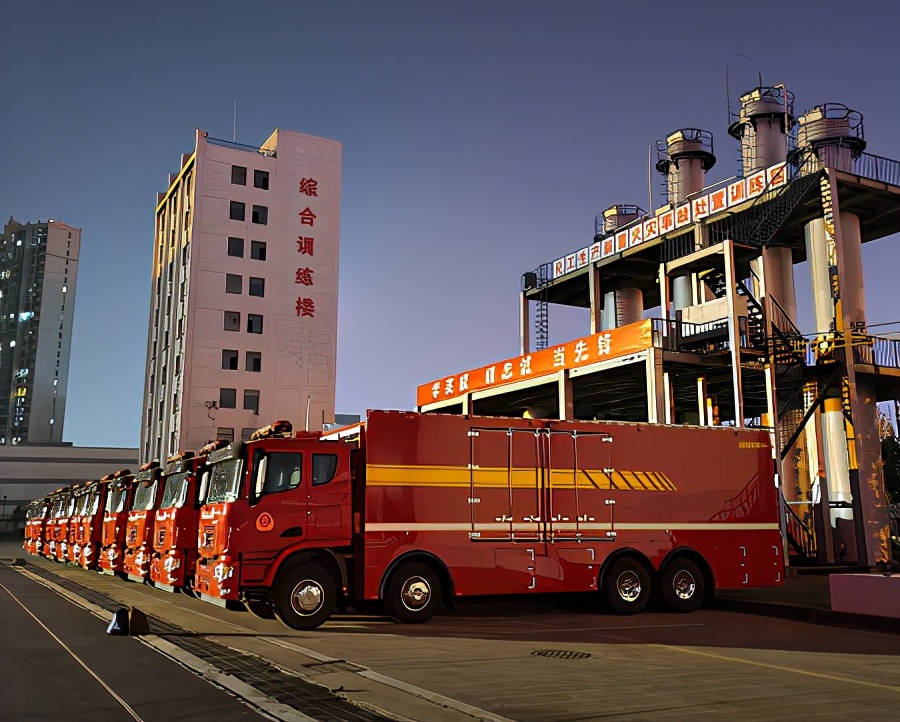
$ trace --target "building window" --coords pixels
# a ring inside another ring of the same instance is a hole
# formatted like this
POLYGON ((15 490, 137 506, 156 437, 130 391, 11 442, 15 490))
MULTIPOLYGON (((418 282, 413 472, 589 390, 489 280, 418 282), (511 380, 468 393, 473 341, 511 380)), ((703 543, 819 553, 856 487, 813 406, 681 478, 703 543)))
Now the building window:
POLYGON ((254 170, 254 188, 269 190, 269 173, 266 171, 254 170))
POLYGON ((222 369, 227 370, 238 370, 238 350, 223 349, 222 352, 222 369))
POLYGON ((224 313, 224 330, 231 331, 240 331, 240 312, 226 311, 224 313))
POLYGON ((250 333, 263 334, 263 316, 259 314, 248 314, 247 332, 250 333))
POLYGON ((228 237, 228 242, 227 251, 229 256, 239 257, 243 258, 244 254, 244 239, 236 237, 228 237))
POLYGON ((254 414, 258 414, 259 402, 259 390, 244 390, 243 409, 252 411, 254 414))
POLYGON ((240 221, 245 221, 245 204, 237 201, 230 201, 230 219, 240 221))
POLYGON ((249 277, 249 286, 248 291, 250 296, 264 297, 265 293, 265 279, 256 277, 249 277))
POLYGON ((247 168, 233 165, 231 171, 231 180, 232 184, 241 185, 246 185, 247 175, 247 168))
POLYGON ((261 372, 261 353, 249 351, 246 354, 246 371, 251 372, 261 372))
POLYGON ((251 259, 255 260, 266 261, 266 242, 251 240, 250 253, 251 259))
POLYGON ((265 206, 252 205, 252 223, 256 224, 267 225, 268 208, 265 206))
POLYGON ((231 444, 234 440, 234 428, 217 428, 216 438, 220 440, 224 440, 231 444))
POLYGON ((220 391, 219 408, 236 408, 236 389, 232 388, 221 388, 220 391))
POLYGON ((255 430, 254 428, 245 428, 247 427, 241 429, 241 441, 249 441, 251 436, 255 430))
POLYGON ((226 293, 233 294, 242 294, 242 276, 235 274, 226 274, 226 293))

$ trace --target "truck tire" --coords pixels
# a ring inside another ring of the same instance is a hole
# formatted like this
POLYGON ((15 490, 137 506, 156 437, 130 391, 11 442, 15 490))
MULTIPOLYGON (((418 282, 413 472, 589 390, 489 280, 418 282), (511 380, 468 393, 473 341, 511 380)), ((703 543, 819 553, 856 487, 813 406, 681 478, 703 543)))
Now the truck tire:
POLYGON ((678 558, 671 561, 662 572, 661 581, 661 588, 663 600, 670 609, 677 612, 690 612, 695 611, 703 605, 706 592, 706 582, 704 574, 697 564, 686 558, 678 558))
POLYGON ((628 557, 623 557, 613 562, 605 576, 601 591, 605 605, 609 610, 617 614, 624 615, 637 614, 645 609, 650 600, 651 594, 651 582, 650 577, 642 563, 635 559, 628 557))
POLYGON ((442 597, 440 581, 434 571, 426 564, 411 561, 402 564, 392 573, 386 589, 385 605, 388 613, 400 621, 406 623, 422 623, 431 619, 440 607, 442 597))
POLYGON ((334 580, 327 570, 316 562, 308 562, 290 570, 279 583, 274 595, 275 613, 286 626, 300 630, 312 630, 322 625, 330 616, 336 605, 336 586, 334 580))

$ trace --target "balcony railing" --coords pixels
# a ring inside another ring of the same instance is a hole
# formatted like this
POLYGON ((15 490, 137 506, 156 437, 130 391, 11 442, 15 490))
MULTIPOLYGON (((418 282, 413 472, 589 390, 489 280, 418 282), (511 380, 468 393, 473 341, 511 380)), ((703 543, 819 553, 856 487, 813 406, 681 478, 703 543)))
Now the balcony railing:
MULTIPOLYGON (((714 353, 730 350, 727 319, 723 319, 701 324, 665 319, 652 319, 652 337, 654 347, 669 351, 683 351, 695 353, 714 353)), ((741 348, 751 348, 746 317, 738 317, 738 328, 741 348)))
POLYGON ((853 358, 855 363, 890 368, 900 369, 900 339, 892 339, 874 336, 869 336, 866 341, 853 346, 853 358))

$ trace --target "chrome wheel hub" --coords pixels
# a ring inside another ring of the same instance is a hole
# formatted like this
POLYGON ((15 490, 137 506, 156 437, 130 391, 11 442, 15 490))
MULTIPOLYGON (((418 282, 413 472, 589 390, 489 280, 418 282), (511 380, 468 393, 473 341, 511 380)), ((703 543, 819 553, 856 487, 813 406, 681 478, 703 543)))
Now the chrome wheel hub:
POLYGON ((692 598, 696 591, 696 581, 692 574, 685 570, 680 570, 674 575, 672 583, 674 592, 677 597, 682 600, 688 600, 692 598))
POLYGON ((401 600, 404 606, 409 610, 414 612, 422 609, 427 606, 431 598, 432 592, 430 585, 427 580, 419 576, 415 576, 406 580, 402 588, 401 595, 401 600))
POLYGON ((616 590, 621 599, 630 603, 636 602, 640 598, 642 590, 641 580, 635 572, 629 570, 620 574, 616 580, 616 590))
POLYGON ((308 616, 313 614, 321 608, 324 602, 324 589, 316 580, 306 579, 297 584, 292 591, 290 598, 291 607, 298 614, 302 616, 308 616))

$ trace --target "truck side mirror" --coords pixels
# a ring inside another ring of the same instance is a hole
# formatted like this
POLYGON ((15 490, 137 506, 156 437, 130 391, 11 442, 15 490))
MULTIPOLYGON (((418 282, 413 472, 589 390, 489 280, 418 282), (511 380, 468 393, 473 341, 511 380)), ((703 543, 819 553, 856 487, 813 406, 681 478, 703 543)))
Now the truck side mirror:
POLYGON ((264 488, 266 476, 268 456, 260 455, 256 466, 256 470, 254 494, 257 498, 261 496, 264 488))

